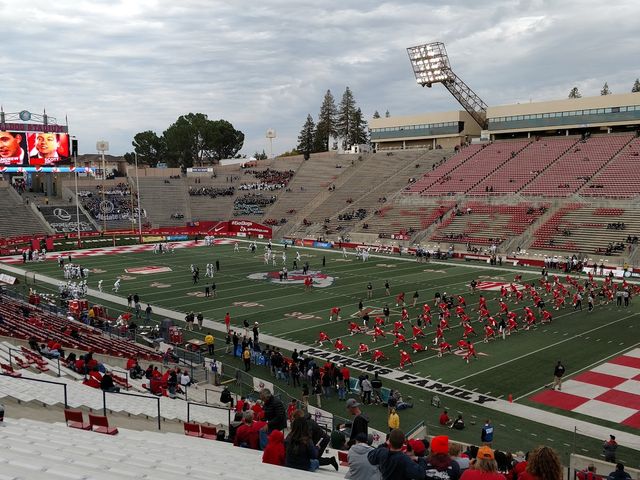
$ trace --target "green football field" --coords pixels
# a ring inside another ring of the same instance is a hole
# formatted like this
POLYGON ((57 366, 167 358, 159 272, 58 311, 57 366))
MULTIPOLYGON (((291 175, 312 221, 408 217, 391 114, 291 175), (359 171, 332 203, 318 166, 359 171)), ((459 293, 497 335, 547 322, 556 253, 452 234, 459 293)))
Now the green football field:
MULTIPOLYGON (((399 363, 399 350, 392 345, 391 326, 386 327, 387 336, 374 344, 369 334, 348 335, 347 324, 354 318, 359 325, 358 303, 361 298, 366 308, 372 309, 371 326, 376 313, 387 303, 391 309, 391 322, 400 318, 400 308, 395 306, 395 295, 404 290, 411 320, 415 321, 423 302, 433 303, 435 293, 463 294, 467 301, 467 311, 479 336, 473 337, 479 357, 468 364, 457 354, 446 354, 440 359, 434 350, 411 354, 414 365, 406 368, 406 372, 491 397, 507 399, 510 394, 515 401, 601 425, 604 439, 609 427, 636 434, 639 430, 605 420, 552 408, 530 401, 529 397, 551 383, 555 362, 562 359, 569 377, 638 346, 637 322, 638 305, 622 308, 614 304, 597 306, 594 312, 576 311, 569 307, 555 312, 553 323, 484 343, 476 312, 479 293, 472 295, 468 284, 473 278, 480 282, 510 283, 517 273, 510 268, 490 268, 485 264, 470 264, 452 261, 421 263, 405 258, 373 257, 364 263, 351 254, 345 259, 340 252, 287 248, 287 264, 291 278, 296 250, 309 265, 329 286, 306 291, 301 283, 280 282, 275 274, 281 267, 283 246, 274 246, 278 267, 264 264, 262 244, 254 255, 242 245, 239 253, 230 245, 178 249, 172 254, 157 255, 150 252, 81 257, 74 261, 91 269, 89 287, 94 289, 102 278, 104 291, 109 292, 117 276, 123 277, 119 295, 139 294, 144 305, 161 306, 179 312, 202 312, 205 318, 221 322, 226 312, 230 313, 233 325, 240 327, 244 320, 259 322, 262 333, 294 341, 302 346, 317 347, 318 332, 322 330, 334 341, 340 337, 351 349, 346 355, 355 356, 359 342, 383 350, 389 359, 380 364, 395 369, 399 363), (220 262, 220 271, 215 274, 218 298, 204 298, 205 264, 220 262), (169 267, 171 271, 144 275, 124 270, 150 266, 169 267), (200 283, 193 285, 189 264, 199 265, 201 275, 200 283), (341 307, 341 321, 329 322, 329 311, 334 306, 341 307), (366 284, 373 283, 373 299, 366 299, 366 284), (419 293, 417 308, 410 307, 415 290, 419 293), (385 296, 384 281, 391 284, 391 296, 385 296)), ((452 412, 462 411, 468 420, 480 422, 489 415, 496 424, 505 426, 504 441, 515 443, 523 450, 538 443, 549 443, 565 454, 574 449, 577 453, 600 456, 600 442, 498 412, 442 395, 444 405, 452 412)), ((432 394, 405 384, 389 381, 384 385, 397 388, 423 406, 402 412, 403 426, 408 427, 421 419, 431 426, 431 433, 441 433, 437 424, 438 410, 428 405, 432 394)), ((31 270, 62 280, 62 272, 54 261, 26 265, 31 270)), ((446 340, 454 346, 463 334, 453 311, 449 330, 444 332, 446 340)), ((479 425, 457 433, 461 441, 479 442, 479 425)), ((497 314, 499 291, 484 290, 491 313, 497 314)), ((521 269, 523 282, 537 282, 540 274, 536 269, 521 269)), ((371 411, 372 419, 383 430, 387 411, 371 411)), ((426 326, 427 337, 417 341, 430 346, 435 328, 426 326)), ((337 401, 330 400, 322 406, 345 414, 337 401)), ((519 313, 530 301, 515 305, 508 299, 509 307, 519 313)), ((413 342, 410 325, 406 325, 407 348, 413 342)), ((112 314, 122 306, 109 305, 112 314)), ((216 346, 224 342, 218 331, 216 346)), ((36 288, 43 290, 51 288, 41 283, 36 288)), ((334 350, 329 343, 325 343, 323 350, 334 350)))

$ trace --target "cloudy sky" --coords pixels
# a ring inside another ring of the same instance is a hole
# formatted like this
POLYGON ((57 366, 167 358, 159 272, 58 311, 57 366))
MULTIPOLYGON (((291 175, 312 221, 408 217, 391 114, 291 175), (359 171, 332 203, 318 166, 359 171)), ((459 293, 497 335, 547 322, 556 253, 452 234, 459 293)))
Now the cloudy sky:
POLYGON ((0 102, 7 113, 24 109, 40 113, 44 108, 60 122, 67 114, 71 132, 79 138, 81 153, 94 153, 97 139, 109 140, 112 155, 130 151, 133 134, 150 129, 160 133, 182 114, 202 111, 212 119, 225 118, 246 134, 244 154, 268 149, 265 130, 276 128, 275 154, 295 147, 298 132, 308 113, 316 117, 324 92, 330 88, 338 100, 347 85, 353 90, 357 102, 367 116, 390 109, 392 116, 459 108, 442 86, 422 90, 415 84, 405 47, 433 41, 445 42, 454 71, 490 105, 564 98, 573 84, 585 95, 596 95, 606 80, 614 93, 628 92, 640 73, 638 32, 640 1, 621 0, 611 3, 587 0, 457 1, 398 1, 350 0, 298 1, 138 0, 0 0, 3 46, 0 50, 0 102))

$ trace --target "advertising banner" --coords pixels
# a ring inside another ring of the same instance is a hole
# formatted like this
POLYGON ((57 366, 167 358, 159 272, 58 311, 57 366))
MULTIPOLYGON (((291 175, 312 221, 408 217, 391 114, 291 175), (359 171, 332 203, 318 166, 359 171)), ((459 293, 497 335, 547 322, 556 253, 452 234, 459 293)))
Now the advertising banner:
POLYGON ((272 234, 272 228, 252 221, 244 220, 230 220, 228 223, 228 230, 229 234, 241 237, 262 235, 267 238, 271 238, 272 234))

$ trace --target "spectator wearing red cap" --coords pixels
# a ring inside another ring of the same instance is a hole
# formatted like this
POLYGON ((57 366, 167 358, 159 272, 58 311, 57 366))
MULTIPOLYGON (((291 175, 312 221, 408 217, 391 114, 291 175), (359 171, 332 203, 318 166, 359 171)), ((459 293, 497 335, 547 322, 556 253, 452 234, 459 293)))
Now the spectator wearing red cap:
POLYGON ((407 442, 408 449, 406 450, 413 452, 413 455, 419 458, 425 457, 427 448, 423 440, 416 439, 412 439, 407 442))
POLYGON ((493 450, 487 446, 483 446, 478 449, 475 461, 473 460, 470 468, 463 473, 460 480, 505 480, 505 476, 498 472, 498 467, 493 450))
POLYGON ((458 463, 454 462, 449 455, 449 441, 448 436, 437 436, 432 439, 430 444, 431 454, 427 459, 426 472, 426 478, 432 480, 457 480, 460 476, 460 469, 458 463))

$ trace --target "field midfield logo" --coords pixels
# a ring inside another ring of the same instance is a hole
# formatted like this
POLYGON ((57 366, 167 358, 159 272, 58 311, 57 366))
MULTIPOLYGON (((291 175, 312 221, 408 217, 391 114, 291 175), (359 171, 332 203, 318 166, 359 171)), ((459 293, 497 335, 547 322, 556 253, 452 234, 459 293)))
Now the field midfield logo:
POLYGON ((117 278, 121 280, 134 280, 138 277, 135 277, 127 275, 118 275, 117 278))
POLYGON ((259 303, 243 301, 236 301, 238 302, 233 302, 233 306, 245 307, 249 308, 256 307, 264 307, 264 305, 259 303))
POLYGON ((205 297, 205 293, 200 291, 195 291, 193 292, 187 292, 186 295, 189 296, 200 298, 204 298, 205 297))
POLYGON ((383 314, 383 310, 379 308, 377 308, 366 306, 368 307, 364 307, 362 311, 358 311, 350 315, 351 318, 361 318, 365 315, 363 314, 368 314, 371 316, 378 316, 383 314))
POLYGON ((107 272, 107 270, 102 269, 98 268, 94 268, 89 270, 91 271, 89 272, 96 274, 108 273, 107 272))
POLYGON ((321 288, 325 288, 331 286, 334 282, 334 277, 329 276, 319 271, 310 271, 305 275, 302 270, 296 270, 288 272, 288 278, 280 281, 280 272, 276 271, 250 274, 247 278, 254 280, 267 280, 275 284, 285 285, 300 284, 304 284, 304 280, 308 277, 311 277, 314 287, 321 288))
MULTIPOLYGON (((485 291, 500 291, 502 287, 508 287, 512 284, 506 282, 492 281, 481 281, 477 283, 477 289, 485 291)), ((524 289, 524 286, 520 284, 514 284, 518 290, 524 289)))
POLYGON ((376 264, 376 267, 387 268, 395 268, 396 266, 395 264, 391 264, 379 263, 381 264, 376 264))
POLYGON ((168 288, 172 286, 171 284, 167 284, 158 282, 152 282, 150 285, 150 287, 157 288, 168 288))

